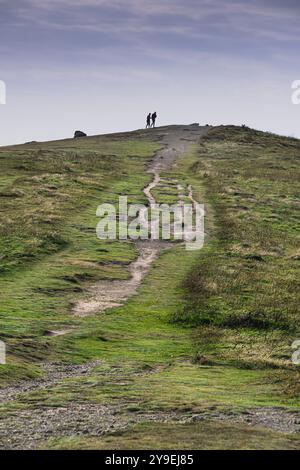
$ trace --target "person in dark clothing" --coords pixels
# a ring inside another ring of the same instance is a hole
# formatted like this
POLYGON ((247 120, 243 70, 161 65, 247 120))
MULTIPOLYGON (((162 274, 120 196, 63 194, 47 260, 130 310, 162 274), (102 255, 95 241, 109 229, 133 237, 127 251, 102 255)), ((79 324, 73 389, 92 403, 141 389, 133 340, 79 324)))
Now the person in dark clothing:
POLYGON ((157 113, 155 112, 154 112, 151 117, 152 121, 152 126, 154 129, 156 121, 157 117, 157 113))
POLYGON ((146 123, 146 128, 152 127, 151 126, 151 114, 150 112, 147 116, 146 123))

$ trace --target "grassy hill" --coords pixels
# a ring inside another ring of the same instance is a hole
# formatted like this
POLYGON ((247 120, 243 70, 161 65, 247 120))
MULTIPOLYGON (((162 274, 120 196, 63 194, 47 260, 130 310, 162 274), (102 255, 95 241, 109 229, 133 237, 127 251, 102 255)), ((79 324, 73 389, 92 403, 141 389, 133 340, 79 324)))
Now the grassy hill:
POLYGON ((39 425, 38 416, 50 410, 78 408, 78 422, 69 421, 67 432, 57 431, 29 445, 47 448, 299 448, 299 434, 287 433, 289 420, 299 407, 299 367, 291 362, 292 342, 300 338, 299 303, 299 195, 298 189, 300 141, 233 126, 222 126, 213 129, 187 152, 179 157, 173 170, 162 172, 162 182, 154 192, 158 202, 175 200, 177 182, 185 188, 192 184, 196 200, 205 203, 207 240, 202 251, 188 252, 179 244, 162 254, 154 263, 137 294, 121 307, 88 317, 74 317, 71 306, 86 293, 89 285, 98 280, 118 280, 129 278, 128 265, 138 256, 134 243, 98 240, 95 234, 97 205, 103 202, 117 202, 120 194, 129 195, 129 202, 147 203, 142 189, 153 178, 146 170, 155 153, 162 147, 162 136, 169 128, 144 131, 0 148, 0 323, 0 339, 6 342, 8 351, 7 365, 0 367, 1 391, 45 378, 45 364, 64 364, 74 368, 100 360, 86 375, 65 375, 29 391, 25 388, 11 400, 1 405, 1 413, 19 433, 21 446, 27 412, 33 419, 26 426, 34 432, 39 425), (114 410, 116 421, 101 438, 95 430, 97 415, 85 433, 75 431, 82 421, 91 419, 95 405, 114 410), (51 336, 49 331, 69 330, 67 335, 51 336))

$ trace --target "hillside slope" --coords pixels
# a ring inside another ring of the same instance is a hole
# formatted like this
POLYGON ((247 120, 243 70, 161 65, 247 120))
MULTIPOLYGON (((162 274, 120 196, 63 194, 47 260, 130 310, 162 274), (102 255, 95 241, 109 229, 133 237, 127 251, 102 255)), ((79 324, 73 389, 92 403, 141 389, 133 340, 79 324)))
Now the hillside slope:
POLYGON ((8 346, 7 364, 0 367, 2 448, 184 448, 232 449, 299 448, 299 367, 291 362, 292 342, 300 338, 299 317, 299 249, 297 243, 299 160, 300 142, 244 128, 229 126, 208 129, 191 126, 170 126, 153 130, 0 148, 1 251, 0 268, 0 337, 8 346), (181 197, 187 201, 190 187, 196 200, 206 206, 206 241, 203 250, 188 253, 182 244, 172 243, 159 251, 136 293, 114 308, 92 311, 83 316, 74 314, 74 308, 91 295, 91 286, 125 282, 132 275, 130 268, 139 255, 139 246, 131 241, 100 241, 95 234, 97 205, 103 202, 117 203, 119 195, 128 195, 129 202, 148 203, 144 190, 154 177, 149 170, 158 161, 159 180, 151 192, 156 201, 174 203, 181 197))

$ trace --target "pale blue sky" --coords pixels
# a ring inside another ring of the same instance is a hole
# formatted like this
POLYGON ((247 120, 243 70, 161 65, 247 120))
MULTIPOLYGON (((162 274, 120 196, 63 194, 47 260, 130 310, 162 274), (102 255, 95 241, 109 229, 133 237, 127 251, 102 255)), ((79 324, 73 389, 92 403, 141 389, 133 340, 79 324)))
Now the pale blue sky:
POLYGON ((145 114, 156 109, 159 115, 158 124, 199 122, 217 124, 244 123, 257 128, 300 137, 300 106, 291 104, 291 82, 300 78, 299 62, 300 42, 300 0, 279 1, 271 0, 137 0, 0 0, 0 80, 5 80, 7 87, 7 105, 0 105, 0 145, 31 140, 44 140, 68 137, 78 128, 90 134, 136 129, 144 126, 145 114))

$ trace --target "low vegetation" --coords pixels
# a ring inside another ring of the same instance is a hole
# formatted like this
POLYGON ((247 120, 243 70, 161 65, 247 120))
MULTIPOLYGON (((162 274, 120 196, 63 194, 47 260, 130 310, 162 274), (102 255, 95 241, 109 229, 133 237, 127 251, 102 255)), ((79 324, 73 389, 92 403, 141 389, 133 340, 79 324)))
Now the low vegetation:
POLYGON ((147 163, 159 145, 141 138, 138 132, 131 135, 119 135, 37 144, 30 144, 0 149, 0 163, 1 167, 0 188, 1 211, 0 216, 0 299, 1 339, 6 342, 8 351, 8 366, 0 368, 1 386, 12 378, 29 377, 38 373, 38 361, 54 359, 61 353, 59 346, 46 335, 47 331, 73 327, 78 323, 70 313, 70 306, 84 291, 86 283, 100 279, 121 279, 129 276, 125 266, 136 257, 133 244, 101 241, 96 238, 95 231, 97 222, 96 207, 103 202, 117 202, 119 193, 129 194, 134 202, 144 202, 140 188, 152 177, 144 173, 147 163))
POLYGON ((215 128, 203 139, 195 161, 190 168, 194 178, 202 182, 205 200, 209 202, 208 211, 214 212, 214 222, 211 228, 212 238, 202 251, 198 261, 185 280, 186 298, 182 308, 179 307, 173 318, 175 322, 196 327, 195 340, 198 346, 195 360, 204 363, 222 362, 238 367, 254 369, 275 368, 274 377, 284 379, 284 390, 293 395, 299 390, 299 368, 291 364, 291 344, 300 337, 299 299, 299 193, 298 189, 300 145, 299 140, 282 137, 245 128, 229 127, 215 128))
POLYGON ((121 407, 121 417, 132 423, 142 414, 144 421, 103 437, 54 436, 39 445, 43 448, 179 448, 210 448, 260 449, 299 448, 299 439, 293 435, 239 422, 239 417, 251 410, 271 408, 292 412, 299 407, 299 367, 291 363, 291 343, 300 338, 298 306, 299 256, 296 227, 298 219, 297 164, 300 147, 299 141, 238 127, 227 126, 212 129, 198 145, 191 146, 189 153, 179 158, 173 170, 164 173, 154 195, 159 202, 176 202, 179 183, 187 196, 190 183, 197 201, 206 203, 206 242, 202 251, 186 251, 182 245, 175 244, 155 261, 137 294, 122 306, 87 318, 74 317, 71 309, 74 302, 84 295, 87 287, 98 279, 116 280, 129 277, 127 266, 138 255, 132 242, 99 241, 95 235, 97 205, 102 202, 116 202, 119 194, 127 194, 133 202, 146 202, 142 189, 153 177, 145 171, 149 162, 160 146, 159 131, 133 133, 6 148, 0 149, 1 246, 0 297, 1 338, 8 344, 8 364, 0 368, 1 387, 43 375, 42 362, 58 362, 80 364, 96 359, 101 361, 88 375, 59 380, 46 388, 29 391, 2 405, 2 414, 13 417, 22 411, 93 404, 121 407), (168 413, 183 416, 186 422, 161 422, 168 413), (49 330, 70 329, 68 335, 48 336, 49 330), (204 412, 206 420, 194 423, 192 415, 204 412), (148 422, 147 413, 154 416, 157 422, 148 422), (217 419, 229 414, 235 419, 217 419))

